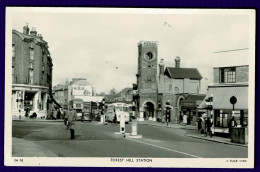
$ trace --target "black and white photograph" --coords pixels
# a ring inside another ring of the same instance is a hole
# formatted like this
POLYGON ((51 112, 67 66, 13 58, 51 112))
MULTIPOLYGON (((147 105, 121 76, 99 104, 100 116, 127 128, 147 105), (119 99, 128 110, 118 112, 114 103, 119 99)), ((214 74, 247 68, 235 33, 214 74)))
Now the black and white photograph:
POLYGON ((255 106, 255 9, 235 9, 125 8, 16 7, 6 7, 5 88, 5 117, 4 150, 5 166, 58 166, 93 167, 164 167, 168 168, 183 167, 208 168, 254 168, 255 106))

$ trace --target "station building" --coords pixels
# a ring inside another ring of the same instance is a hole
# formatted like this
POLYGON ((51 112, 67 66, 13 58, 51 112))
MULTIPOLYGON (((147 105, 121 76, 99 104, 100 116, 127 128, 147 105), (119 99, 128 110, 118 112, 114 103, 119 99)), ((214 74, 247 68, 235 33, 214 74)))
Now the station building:
POLYGON ((50 53, 48 49, 48 43, 44 41, 42 35, 37 33, 36 29, 34 28, 29 32, 29 27, 24 25, 23 29, 23 33, 16 30, 12 30, 12 114, 14 118, 20 115, 24 116, 26 108, 30 108, 30 114, 36 112, 39 117, 46 117, 49 107, 48 98, 51 93, 52 83, 52 74, 53 66, 52 59, 50 53))
POLYGON ((164 112, 166 102, 169 102, 172 107, 170 119, 170 122, 175 123, 178 121, 178 116, 182 113, 181 104, 189 94, 198 95, 200 94, 202 76, 196 68, 181 68, 181 58, 177 56, 174 60, 175 60, 175 67, 167 67, 164 63, 162 58, 158 65, 158 43, 153 41, 142 41, 138 43, 138 68, 137 79, 138 99, 137 103, 139 108, 139 120, 142 121, 146 119, 156 121, 162 119, 164 112))

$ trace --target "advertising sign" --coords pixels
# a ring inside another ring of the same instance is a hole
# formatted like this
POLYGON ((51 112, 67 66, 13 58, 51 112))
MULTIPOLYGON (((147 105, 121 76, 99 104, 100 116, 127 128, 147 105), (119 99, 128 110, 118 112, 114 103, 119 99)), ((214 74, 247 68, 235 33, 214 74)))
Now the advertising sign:
POLYGON ((72 95, 81 96, 85 96, 83 95, 88 96, 92 96, 92 87, 90 86, 80 86, 74 85, 72 88, 72 95))

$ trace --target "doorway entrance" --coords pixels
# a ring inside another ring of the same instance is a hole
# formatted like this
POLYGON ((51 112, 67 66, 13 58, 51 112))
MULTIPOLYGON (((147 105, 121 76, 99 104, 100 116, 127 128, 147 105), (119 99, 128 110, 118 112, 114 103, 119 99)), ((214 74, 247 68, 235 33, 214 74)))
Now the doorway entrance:
POLYGON ((154 104, 150 102, 147 102, 145 105, 145 109, 144 118, 147 119, 155 117, 154 116, 154 104))

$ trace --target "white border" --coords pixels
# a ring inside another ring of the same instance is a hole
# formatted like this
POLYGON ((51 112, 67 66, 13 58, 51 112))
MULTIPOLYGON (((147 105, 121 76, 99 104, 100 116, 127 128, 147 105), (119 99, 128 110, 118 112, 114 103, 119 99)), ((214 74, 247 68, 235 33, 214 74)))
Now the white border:
MULTIPOLYGON (((249 117, 249 135, 248 158, 245 158, 248 161, 244 163, 225 163, 231 159, 229 158, 156 158, 152 158, 152 163, 128 163, 124 162, 118 163, 112 163, 110 157, 106 158, 58 158, 39 158, 22 158, 23 162, 14 163, 15 156, 13 158, 11 153, 12 147, 12 119, 10 114, 11 106, 10 102, 11 102, 11 67, 12 58, 5 58, 5 113, 5 146, 4 144, 5 151, 4 153, 5 165, 12 166, 73 166, 118 167, 187 167, 210 168, 254 168, 254 124, 255 104, 254 100, 255 96, 255 21, 255 10, 231 9, 158 9, 152 8, 148 9, 140 8, 142 9, 132 8, 68 8, 46 7, 7 7, 6 10, 6 57, 11 57, 11 46, 7 46, 12 44, 12 14, 18 12, 29 12, 68 13, 94 13, 135 14, 194 14, 205 15, 203 14, 212 15, 246 15, 250 16, 250 45, 249 52, 250 56, 249 71, 250 75, 249 80, 249 117)), ((232 158, 232 160, 240 160, 244 158, 232 158)), ((137 157, 132 159, 138 159, 137 157)))

